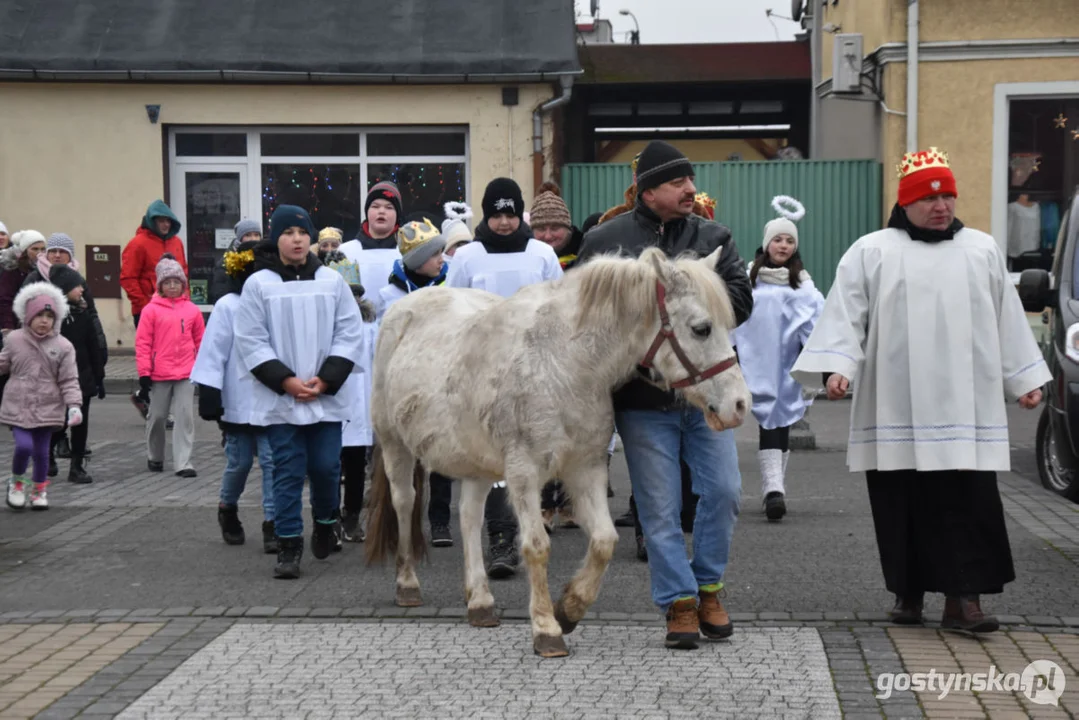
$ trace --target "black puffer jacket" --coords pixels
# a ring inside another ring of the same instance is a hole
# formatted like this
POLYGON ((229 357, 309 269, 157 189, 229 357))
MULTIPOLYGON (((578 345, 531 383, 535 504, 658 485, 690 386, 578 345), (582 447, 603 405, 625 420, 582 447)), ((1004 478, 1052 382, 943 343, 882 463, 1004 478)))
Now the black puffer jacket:
POLYGON ((104 380, 106 359, 104 349, 106 343, 101 325, 96 313, 92 313, 85 303, 81 303, 77 306, 69 304, 69 313, 61 325, 60 332, 75 348, 80 388, 84 396, 96 395, 98 385, 104 380))
MULTIPOLYGON (((656 247, 672 258, 690 250, 703 258, 723 246, 716 270, 726 283, 738 325, 747 320, 752 310, 753 303, 752 288, 743 262, 727 227, 695 215, 663 224, 656 215, 639 201, 634 211, 617 216, 593 228, 585 236, 578 260, 580 264, 597 255, 615 253, 636 257, 648 247, 656 247)), ((644 410, 673 409, 681 406, 673 392, 665 392, 641 379, 635 378, 614 393, 615 410, 644 410)))

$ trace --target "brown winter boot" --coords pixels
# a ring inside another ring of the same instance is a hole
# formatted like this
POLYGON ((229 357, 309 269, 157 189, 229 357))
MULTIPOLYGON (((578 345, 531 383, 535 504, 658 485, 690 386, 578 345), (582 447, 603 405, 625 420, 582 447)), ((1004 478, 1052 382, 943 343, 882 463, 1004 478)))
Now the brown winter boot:
POLYGON ((895 624, 902 625, 917 625, 923 623, 923 609, 924 595, 921 593, 904 596, 897 594, 895 606, 888 614, 889 620, 895 624))
POLYGON ((676 601, 667 611, 667 633, 665 643, 666 647, 674 649, 697 649, 699 639, 699 624, 696 598, 684 598, 676 601))
POLYGON ((699 602, 698 614, 701 633, 707 638, 712 640, 728 638, 733 634, 733 625, 727 612, 720 601, 721 590, 710 592, 702 589, 699 593, 699 602))
POLYGON ((997 631, 999 627, 999 622, 995 617, 984 614, 980 606, 980 600, 978 595, 963 595, 959 596, 947 596, 945 608, 940 626, 945 629, 955 629, 975 633, 985 633, 997 631))

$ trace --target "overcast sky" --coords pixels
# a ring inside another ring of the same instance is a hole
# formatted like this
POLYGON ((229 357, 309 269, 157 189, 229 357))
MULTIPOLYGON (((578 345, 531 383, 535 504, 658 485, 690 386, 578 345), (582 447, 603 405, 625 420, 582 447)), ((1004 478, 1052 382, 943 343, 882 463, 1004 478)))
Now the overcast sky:
MULTIPOLYGON (((628 9, 635 15, 640 27, 641 43, 692 43, 759 42, 793 39, 795 33, 801 31, 800 24, 774 17, 769 21, 765 14, 765 9, 772 8, 776 13, 789 17, 791 12, 791 0, 599 0, 599 17, 612 21, 616 42, 628 41, 626 33, 635 27, 632 18, 620 15, 619 10, 628 9)), ((579 22, 588 21, 590 0, 575 0, 579 22)))

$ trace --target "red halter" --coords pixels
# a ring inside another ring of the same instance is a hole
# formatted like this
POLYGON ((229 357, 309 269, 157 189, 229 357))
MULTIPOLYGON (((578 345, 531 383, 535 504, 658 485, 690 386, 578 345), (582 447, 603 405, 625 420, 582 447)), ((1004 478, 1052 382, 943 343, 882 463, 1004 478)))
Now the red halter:
POLYGON ((679 389, 692 386, 721 373, 729 369, 737 364, 737 355, 733 356, 702 371, 698 370, 683 350, 675 334, 671 324, 665 303, 665 289, 661 282, 656 281, 657 301, 660 315, 661 327, 641 364, 645 368, 653 368, 653 360, 660 347, 666 342, 670 342, 672 349, 689 375, 687 378, 670 384, 670 388, 679 389))

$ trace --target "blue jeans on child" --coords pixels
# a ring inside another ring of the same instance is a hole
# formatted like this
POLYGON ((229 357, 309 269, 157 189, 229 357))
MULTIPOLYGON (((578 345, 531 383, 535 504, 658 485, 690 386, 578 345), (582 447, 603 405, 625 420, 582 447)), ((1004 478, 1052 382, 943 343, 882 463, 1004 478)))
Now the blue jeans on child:
POLYGON ((305 476, 310 479, 310 501, 315 521, 328 524, 335 521, 335 514, 340 502, 339 497, 341 469, 340 460, 342 441, 340 422, 323 422, 304 426, 281 424, 268 426, 265 432, 272 450, 274 467, 273 486, 275 531, 278 537, 285 538, 303 536, 303 492, 305 476))
POLYGON ((273 455, 266 432, 228 429, 225 433, 225 447, 226 465, 223 475, 219 501, 223 505, 237 505, 253 466, 254 457, 257 452, 262 478, 262 504, 265 521, 274 521, 273 483, 274 471, 273 455))
POLYGON ((740 505, 741 480, 733 431, 716 432, 707 426, 703 413, 694 407, 670 411, 634 410, 616 412, 616 425, 622 440, 633 492, 647 547, 653 601, 664 611, 680 598, 697 596, 700 587, 721 582, 728 561, 732 537, 740 505), (700 496, 693 531, 693 561, 687 559, 681 520, 682 498, 680 458, 684 459, 690 470, 693 493, 700 496))

